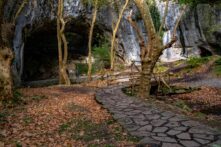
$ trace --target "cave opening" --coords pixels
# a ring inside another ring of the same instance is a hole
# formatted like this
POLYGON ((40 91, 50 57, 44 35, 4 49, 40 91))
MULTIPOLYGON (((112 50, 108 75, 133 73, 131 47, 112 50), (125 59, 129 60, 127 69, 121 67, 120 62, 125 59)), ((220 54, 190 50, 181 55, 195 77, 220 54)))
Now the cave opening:
MULTIPOLYGON (((46 24, 32 32, 27 36, 25 40, 24 53, 24 67, 22 77, 21 77, 23 82, 37 81, 41 80, 56 79, 58 78, 58 60, 57 39, 56 22, 52 22, 46 24)), ((67 23, 65 33, 68 43, 68 64, 72 64, 72 61, 81 59, 87 56, 88 52, 88 40, 89 24, 84 21, 80 20, 74 20, 67 23)), ((93 45, 98 44, 100 38, 95 36, 102 36, 103 32, 97 25, 94 30, 93 45)))

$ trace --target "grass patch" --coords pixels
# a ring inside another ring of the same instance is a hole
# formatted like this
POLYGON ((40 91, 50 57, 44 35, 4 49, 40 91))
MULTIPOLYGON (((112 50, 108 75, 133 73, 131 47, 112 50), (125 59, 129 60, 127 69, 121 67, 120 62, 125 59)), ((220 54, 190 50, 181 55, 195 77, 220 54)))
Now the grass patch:
POLYGON ((85 118, 80 118, 78 119, 74 119, 69 122, 68 122, 64 124, 60 125, 59 129, 59 133, 63 133, 67 131, 67 132, 71 133, 71 137, 76 140, 81 140, 87 142, 97 139, 105 139, 109 138, 109 133, 107 129, 103 123, 102 124, 98 124, 94 123, 90 120, 85 118))
POLYGON ((76 139, 77 140, 82 140, 87 142, 100 138, 106 139, 109 138, 109 134, 107 129, 105 128, 104 124, 96 124, 91 121, 92 120, 82 119, 82 120, 80 119, 75 125, 74 132, 76 132, 72 134, 72 138, 76 139))
POLYGON ((182 100, 178 100, 174 103, 176 107, 178 107, 187 112, 191 112, 193 110, 185 103, 186 102, 182 100))
MULTIPOLYGON (((79 118, 75 118, 70 121, 63 124, 59 126, 59 133, 68 133, 74 140, 78 140, 86 142, 89 142, 97 140, 106 140, 105 142, 108 144, 103 144, 103 146, 116 146, 111 144, 120 141, 127 141, 136 142, 138 141, 136 137, 133 137, 124 132, 123 128, 115 121, 116 120, 110 119, 100 123, 95 123, 91 120, 87 118, 83 117, 79 118)), ((90 146, 100 146, 100 144, 99 144, 93 143, 95 144, 90 144, 90 146)))
POLYGON ((205 119, 206 118, 206 114, 205 114, 201 112, 197 112, 196 111, 195 116, 201 119, 205 119))
POLYGON ((23 122, 27 125, 33 122, 33 118, 29 116, 25 116, 23 119, 23 122))
POLYGON ((85 108, 81 106, 77 105, 73 103, 69 104, 68 104, 67 108, 69 108, 67 109, 74 112, 78 111, 79 112, 87 112, 89 111, 85 108))
POLYGON ((158 63, 158 65, 157 63, 155 67, 154 68, 154 73, 162 73, 166 72, 169 68, 163 65, 158 63))
POLYGON ((19 91, 15 90, 13 94, 13 98, 9 99, 6 99, 2 101, 2 104, 6 107, 14 107, 19 105, 23 105, 26 104, 24 100, 24 97, 23 96, 19 91))
POLYGON ((48 98, 44 95, 33 95, 35 96, 31 96, 30 98, 35 101, 39 101, 43 99, 44 99, 48 98))
POLYGON ((221 76, 221 57, 219 58, 215 61, 215 63, 213 67, 213 71, 217 76, 221 76))
POLYGON ((208 62, 210 58, 208 57, 200 57, 202 58, 196 57, 190 57, 187 61, 187 65, 191 68, 195 68, 200 66, 208 62))
POLYGON ((59 126, 59 133, 62 133, 66 131, 70 128, 70 124, 68 123, 66 123, 59 126))
POLYGON ((0 112, 0 124, 3 124, 8 122, 7 119, 7 118, 9 115, 9 113, 8 112, 4 110, 5 111, 0 112))
POLYGON ((133 86, 129 86, 129 87, 122 88, 123 93, 124 93, 129 96, 136 96, 136 95, 138 91, 137 90, 137 86, 133 88, 131 87, 133 86))

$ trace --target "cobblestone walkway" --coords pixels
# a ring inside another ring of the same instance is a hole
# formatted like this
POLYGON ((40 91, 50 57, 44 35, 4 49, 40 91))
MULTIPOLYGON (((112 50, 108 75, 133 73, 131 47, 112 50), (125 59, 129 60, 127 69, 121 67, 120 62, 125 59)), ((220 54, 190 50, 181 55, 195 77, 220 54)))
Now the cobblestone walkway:
POLYGON ((110 87, 106 89, 99 90, 96 95, 97 101, 103 104, 103 107, 107 109, 112 113, 114 118, 132 135, 140 138, 140 144, 147 145, 167 147, 183 147, 181 146, 190 147, 205 146, 217 147, 221 147, 221 133, 213 129, 198 122, 191 120, 186 117, 179 115, 173 113, 168 111, 163 111, 159 109, 154 108, 150 105, 145 104, 137 99, 127 96, 121 92, 121 87, 110 87))

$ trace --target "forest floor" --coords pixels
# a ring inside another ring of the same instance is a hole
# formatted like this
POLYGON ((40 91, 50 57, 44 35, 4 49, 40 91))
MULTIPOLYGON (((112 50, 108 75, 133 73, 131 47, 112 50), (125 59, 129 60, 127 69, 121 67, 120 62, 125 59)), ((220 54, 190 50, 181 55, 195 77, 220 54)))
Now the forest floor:
MULTIPOLYGON (((106 87, 110 84, 116 84, 116 79, 112 79, 108 80, 92 81, 91 83, 66 87, 57 86, 37 88, 25 88, 15 91, 15 96, 13 100, 8 102, 3 103, 0 107, 0 146, 54 146, 58 145, 63 146, 104 146, 108 147, 113 146, 136 146, 138 143, 138 139, 129 135, 122 127, 111 115, 102 105, 97 102, 95 98, 96 88, 106 87)), ((154 106, 164 108, 177 114, 184 114, 203 122, 204 122, 210 126, 221 128, 221 80, 220 76, 215 76, 212 70, 215 61, 215 59, 194 68, 184 63, 172 65, 165 65, 170 67, 170 71, 173 75, 171 78, 171 85, 184 87, 191 90, 190 92, 186 92, 174 94, 153 96, 153 98, 146 101, 148 103, 154 106)), ((120 82, 125 82, 124 78, 126 75, 126 87, 131 83, 127 81, 130 77, 130 68, 127 72, 121 73, 125 76, 122 76, 120 82)))
POLYGON ((96 102, 94 92, 87 88, 83 88, 78 86, 72 87, 59 87, 37 88, 28 88, 20 89, 17 93, 16 99, 10 103, 5 104, 5 107, 1 107, 0 114, 0 147, 5 146, 59 146, 108 146, 126 146, 124 145, 133 146, 137 142, 136 138, 129 136, 107 111, 101 107, 101 105, 96 102))
MULTIPOLYGON (((147 103, 154 103, 159 107, 163 107, 167 109, 171 110, 175 112, 180 112, 188 116, 190 116, 204 122, 213 127, 217 127, 221 130, 221 81, 220 70, 221 68, 220 63, 221 59, 218 55, 213 57, 200 59, 192 59, 192 61, 180 61, 172 63, 168 63, 157 67, 163 72, 158 75, 163 76, 168 85, 170 85, 171 89, 169 89, 162 84, 164 87, 156 93, 153 94, 150 99, 147 100, 147 103), (170 73, 170 80, 168 80, 168 76, 170 73), (166 74, 162 73, 165 72, 166 74)), ((126 88, 126 93, 133 96, 136 95, 136 86, 134 93, 131 93, 131 87, 126 88)))

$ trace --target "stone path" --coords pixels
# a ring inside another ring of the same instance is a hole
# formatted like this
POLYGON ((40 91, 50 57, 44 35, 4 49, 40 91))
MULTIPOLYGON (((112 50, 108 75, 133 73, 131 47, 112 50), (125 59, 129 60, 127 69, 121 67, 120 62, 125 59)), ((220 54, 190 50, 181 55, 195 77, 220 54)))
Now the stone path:
POLYGON ((205 146, 217 147, 221 147, 221 132, 216 131, 216 130, 180 115, 167 111, 163 111, 159 109, 154 108, 150 105, 144 103, 139 100, 132 97, 129 97, 122 93, 120 85, 115 87, 111 87, 97 91, 96 97, 97 101, 103 104, 103 107, 107 109, 112 113, 114 118, 132 135, 140 138, 141 139, 139 143, 143 145, 159 146, 166 147, 183 147, 181 146, 190 147, 205 146))

